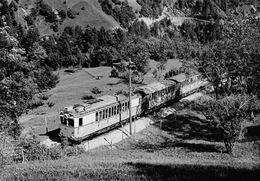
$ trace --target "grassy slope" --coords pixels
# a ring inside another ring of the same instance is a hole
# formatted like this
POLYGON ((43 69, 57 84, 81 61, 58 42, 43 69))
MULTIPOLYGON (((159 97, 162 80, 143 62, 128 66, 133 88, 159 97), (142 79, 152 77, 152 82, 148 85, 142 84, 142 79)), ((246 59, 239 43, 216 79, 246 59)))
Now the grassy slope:
MULTIPOLYGON (((104 13, 101 8, 97 0, 67 0, 65 4, 64 5, 65 0, 45 0, 43 1, 50 5, 53 9, 62 10, 66 10, 69 8, 79 13, 74 19, 70 19, 68 18, 60 25, 59 23, 59 34, 61 33, 63 29, 67 26, 74 26, 78 25, 82 27, 86 27, 88 25, 95 27, 99 29, 102 26, 106 28, 106 29, 114 27, 119 27, 119 24, 110 16, 104 13), (80 8, 84 7, 85 9, 83 10, 80 8)), ((50 27, 51 24, 45 22, 43 17, 38 17, 36 23, 39 30, 42 35, 47 35, 54 34, 53 30, 50 27)), ((34 7, 35 5, 36 0, 21 0, 20 3, 22 7, 26 10, 25 6, 26 7, 34 7)), ((21 23, 23 18, 22 19, 21 15, 17 15, 17 18, 21 23)))
POLYGON ((258 151, 253 142, 240 143, 236 145, 236 155, 232 156, 222 153, 223 146, 217 142, 210 142, 203 140, 180 140, 167 131, 161 130, 155 125, 137 134, 132 138, 127 139, 120 143, 116 144, 116 149, 110 150, 105 147, 99 148, 78 156, 56 161, 49 161, 25 163, 6 167, 0 175, 0 180, 33 180, 85 180, 89 179, 94 180, 199 180, 206 180, 210 179, 219 180, 258 180, 260 173, 258 151))

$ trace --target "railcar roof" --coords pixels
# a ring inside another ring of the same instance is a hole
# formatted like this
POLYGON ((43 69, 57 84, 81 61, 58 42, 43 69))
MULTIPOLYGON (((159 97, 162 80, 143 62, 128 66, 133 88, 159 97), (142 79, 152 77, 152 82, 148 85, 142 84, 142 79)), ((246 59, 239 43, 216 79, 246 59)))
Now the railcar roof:
POLYGON ((181 82, 185 81, 187 76, 186 75, 185 73, 181 73, 181 74, 176 75, 169 78, 169 80, 172 80, 177 82, 181 82))
POLYGON ((150 94, 157 91, 161 90, 167 87, 166 85, 159 82, 156 82, 143 86, 136 88, 136 90, 134 91, 139 92, 144 92, 146 94, 150 94))
MULTIPOLYGON (((73 106, 68 107, 63 110, 63 112, 67 112, 71 114, 76 117, 81 116, 89 112, 95 111, 96 110, 101 109, 104 107, 108 106, 117 102, 117 97, 119 101, 123 101, 128 99, 129 98, 123 95, 111 96, 113 95, 104 95, 100 97, 98 97, 92 101, 90 101, 86 103, 81 104, 77 104, 73 106)), ((135 98, 138 96, 134 96, 131 98, 135 98)))

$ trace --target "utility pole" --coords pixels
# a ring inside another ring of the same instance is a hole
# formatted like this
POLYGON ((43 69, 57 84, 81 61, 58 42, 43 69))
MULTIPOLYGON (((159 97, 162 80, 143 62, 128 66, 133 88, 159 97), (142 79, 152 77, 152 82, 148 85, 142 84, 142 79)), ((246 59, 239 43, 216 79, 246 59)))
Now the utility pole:
POLYGON ((129 58, 129 113, 130 127, 130 135, 132 135, 132 122, 131 107, 131 72, 132 74, 131 69, 131 58, 129 58))

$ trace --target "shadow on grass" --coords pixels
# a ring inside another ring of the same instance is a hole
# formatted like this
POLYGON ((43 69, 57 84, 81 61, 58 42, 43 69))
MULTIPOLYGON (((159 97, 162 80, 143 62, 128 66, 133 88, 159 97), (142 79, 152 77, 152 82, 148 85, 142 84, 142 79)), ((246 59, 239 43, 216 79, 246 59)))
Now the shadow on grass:
MULTIPOLYGON (((221 135, 218 133, 216 129, 210 126, 210 123, 205 120, 202 119, 197 116, 186 114, 182 115, 171 115, 167 117, 166 118, 163 122, 161 126, 161 129, 168 132, 169 134, 173 135, 177 138, 188 140, 193 139, 199 139, 207 141, 221 141, 222 139, 221 135)), ((157 126, 159 126, 159 123, 157 123, 157 126)))
POLYGON ((48 136, 50 140, 57 142, 58 142, 62 141, 60 139, 59 132, 60 134, 60 128, 56 128, 58 129, 52 130, 44 134, 40 134, 40 136, 48 136))
POLYGON ((107 85, 111 86, 116 85, 118 85, 122 83, 126 83, 122 80, 119 81, 114 83, 108 83, 107 85))
POLYGON ((146 179, 144 180, 197 180, 201 181, 216 180, 233 180, 237 181, 246 180, 258 180, 260 177, 260 167, 249 169, 251 168, 236 168, 225 166, 219 166, 191 165, 187 164, 165 165, 160 164, 140 163, 129 163, 127 165, 132 166, 137 170, 137 174, 141 177, 146 179))
POLYGON ((222 146, 211 144, 193 143, 189 143, 182 141, 174 141, 167 138, 164 138, 162 137, 160 138, 165 140, 158 143, 159 142, 155 143, 155 144, 143 141, 137 141, 139 142, 134 144, 133 143, 132 148, 137 149, 145 150, 148 152, 152 152, 162 150, 169 148, 181 148, 185 149, 182 151, 193 152, 210 152, 221 153, 225 152, 225 148, 222 147, 222 146))
POLYGON ((248 137, 257 137, 259 140, 260 136, 260 125, 255 125, 257 126, 250 126, 247 128, 245 136, 248 137))

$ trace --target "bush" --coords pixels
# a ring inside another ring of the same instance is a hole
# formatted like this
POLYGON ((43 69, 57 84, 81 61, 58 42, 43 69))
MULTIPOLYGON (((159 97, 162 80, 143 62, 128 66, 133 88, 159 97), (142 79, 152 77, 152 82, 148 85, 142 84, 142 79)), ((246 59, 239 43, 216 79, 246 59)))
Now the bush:
POLYGON ((59 15, 62 21, 66 19, 67 15, 66 11, 64 10, 60 10, 59 13, 59 15))
POLYGON ((78 146, 74 146, 72 147, 66 147, 64 150, 65 157, 66 156, 70 157, 71 156, 75 156, 83 153, 86 151, 84 149, 78 146))
POLYGON ((52 9, 49 5, 42 2, 40 6, 41 7, 39 11, 39 14, 45 17, 46 21, 52 23, 57 21, 57 17, 55 13, 54 13, 52 9))
POLYGON ((91 89, 91 92, 94 94, 100 94, 102 92, 98 89, 100 88, 95 87, 91 89))
POLYGON ((93 99, 95 98, 91 95, 85 95, 81 98, 84 100, 88 100, 93 99))
POLYGON ((50 108, 54 106, 56 104, 52 102, 47 102, 48 107, 50 108))
POLYGON ((56 22, 54 25, 53 23, 50 27, 54 32, 58 32, 59 28, 58 30, 58 24, 56 22))
POLYGON ((75 18, 78 13, 78 12, 75 11, 69 8, 67 11, 67 14, 68 18, 73 19, 75 18))
POLYGON ((0 164, 1 162, 0 167, 0 169, 4 167, 6 165, 13 163, 13 156, 15 153, 15 149, 13 143, 12 145, 13 138, 5 134, 0 132, 0 164))
POLYGON ((34 98, 33 100, 29 102, 28 108, 30 109, 34 109, 44 105, 44 102, 38 98, 34 98))
POLYGON ((41 100, 48 100, 50 96, 49 94, 45 93, 40 93, 37 97, 41 100))
POLYGON ((60 159, 67 156, 76 156, 76 155, 84 153, 85 151, 84 149, 78 146, 70 147, 69 146, 64 148, 64 149, 59 145, 60 146, 55 146, 50 148, 44 145, 41 145, 40 142, 35 139, 31 138, 33 139, 25 139, 20 142, 19 146, 21 146, 24 150, 24 156, 27 161, 44 160, 55 160, 60 159))

